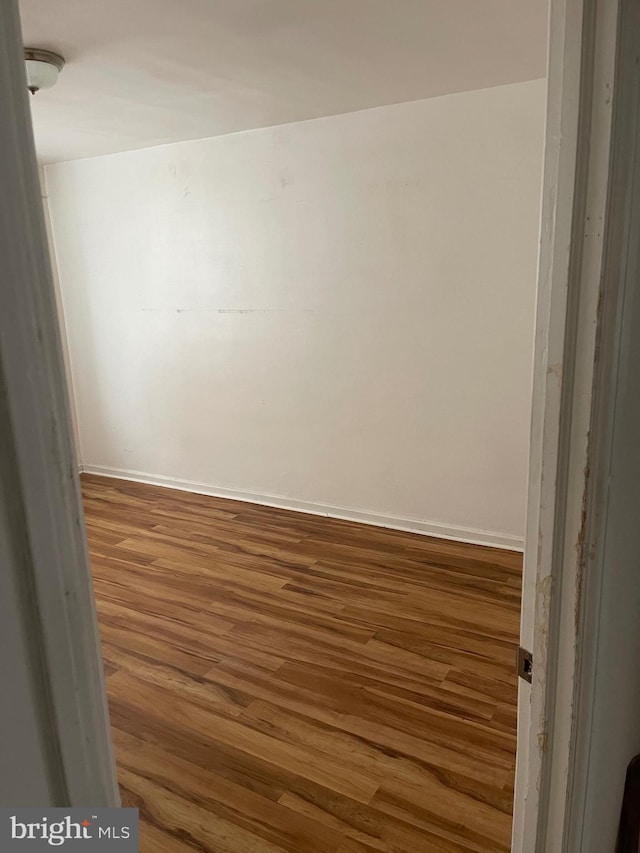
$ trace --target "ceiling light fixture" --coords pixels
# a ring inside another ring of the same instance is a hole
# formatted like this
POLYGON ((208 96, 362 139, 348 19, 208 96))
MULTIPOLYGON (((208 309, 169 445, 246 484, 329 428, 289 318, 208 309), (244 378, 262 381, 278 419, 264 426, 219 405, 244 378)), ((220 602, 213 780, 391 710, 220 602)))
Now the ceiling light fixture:
POLYGON ((50 88, 56 83, 58 76, 64 65, 64 58, 51 51, 42 49, 26 48, 24 52, 28 87, 31 93, 35 94, 38 90, 50 88))

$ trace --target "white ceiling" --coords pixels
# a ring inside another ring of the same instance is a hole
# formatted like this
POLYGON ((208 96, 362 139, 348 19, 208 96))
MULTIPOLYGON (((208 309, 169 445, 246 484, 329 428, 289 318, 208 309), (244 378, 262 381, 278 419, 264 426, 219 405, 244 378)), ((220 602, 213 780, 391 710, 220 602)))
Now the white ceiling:
POLYGON ((539 78, 545 75, 547 0, 20 0, 25 45, 56 50, 68 61, 55 88, 35 95, 32 104, 39 159, 48 162, 74 159, 352 111, 365 108, 539 78))

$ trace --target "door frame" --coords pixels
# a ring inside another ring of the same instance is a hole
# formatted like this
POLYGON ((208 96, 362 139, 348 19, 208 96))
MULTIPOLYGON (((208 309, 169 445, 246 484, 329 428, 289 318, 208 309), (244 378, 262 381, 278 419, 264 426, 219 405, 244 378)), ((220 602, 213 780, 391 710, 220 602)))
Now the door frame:
POLYGON ((611 151, 618 134, 624 135, 630 116, 619 115, 613 124, 616 75, 629 73, 636 60, 633 45, 620 39, 618 22, 625 0, 551 0, 547 121, 535 345, 529 493, 525 547, 521 644, 533 651, 533 684, 519 684, 518 745, 512 850, 516 853, 546 853, 577 849, 587 765, 588 735, 579 724, 594 695, 594 672, 585 662, 583 637, 597 634, 598 584, 593 582, 604 570, 599 543, 603 530, 591 521, 599 515, 603 498, 600 474, 605 463, 602 437, 610 433, 614 407, 597 407, 597 387, 603 363, 616 348, 621 335, 621 320, 604 323, 602 308, 605 297, 618 286, 614 273, 606 262, 612 236, 607 217, 612 201, 625 187, 613 169, 611 151), (591 601, 587 602, 583 580, 588 566, 591 601))
MULTIPOLYGON (((9 627, 2 646, 5 655, 25 635, 30 649, 31 705, 35 706, 35 721, 29 730, 24 730, 16 708, 15 731, 2 734, 42 744, 50 805, 62 806, 116 806, 120 804, 105 693, 105 685, 73 441, 72 426, 33 137, 17 0, 0 2, 0 92, 0 256, 3 265, 0 322, 0 427, 3 461, 11 474, 0 505, 0 526, 9 531, 11 547, 6 570, 18 576, 19 590, 16 634, 9 627)), ((17 805, 30 805, 27 788, 16 793, 17 805)), ((35 764, 21 769, 21 777, 42 775, 35 764)), ((3 683, 3 693, 16 697, 15 683, 3 683)), ((4 772, 15 775, 15 769, 7 766, 4 772)))

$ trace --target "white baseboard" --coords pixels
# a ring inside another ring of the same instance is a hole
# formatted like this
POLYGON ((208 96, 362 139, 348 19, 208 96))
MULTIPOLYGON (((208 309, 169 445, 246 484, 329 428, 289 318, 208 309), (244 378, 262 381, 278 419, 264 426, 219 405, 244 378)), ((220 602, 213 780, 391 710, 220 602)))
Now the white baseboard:
POLYGON ((83 464, 80 468, 83 472, 102 476, 122 479, 201 494, 275 507, 311 514, 358 522, 371 525, 457 541, 522 552, 524 543, 522 538, 506 534, 389 515, 292 499, 285 497, 217 487, 201 482, 180 480, 172 477, 153 475, 142 472, 94 465, 83 464))

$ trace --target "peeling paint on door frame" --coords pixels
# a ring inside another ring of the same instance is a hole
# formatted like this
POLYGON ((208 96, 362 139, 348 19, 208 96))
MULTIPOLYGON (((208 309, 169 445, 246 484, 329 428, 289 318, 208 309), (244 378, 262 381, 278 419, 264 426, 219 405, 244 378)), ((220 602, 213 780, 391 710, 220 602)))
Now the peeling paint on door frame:
POLYGON ((525 590, 530 589, 532 601, 524 601, 521 644, 532 648, 536 663, 531 689, 520 688, 518 751, 513 844, 513 853, 546 853, 571 850, 569 810, 575 763, 575 707, 579 675, 578 644, 587 539, 585 535, 591 489, 590 464, 592 405, 597 365, 606 207, 609 188, 613 80, 618 41, 617 19, 620 0, 551 0, 547 131, 539 271, 528 516, 525 550, 525 590))

